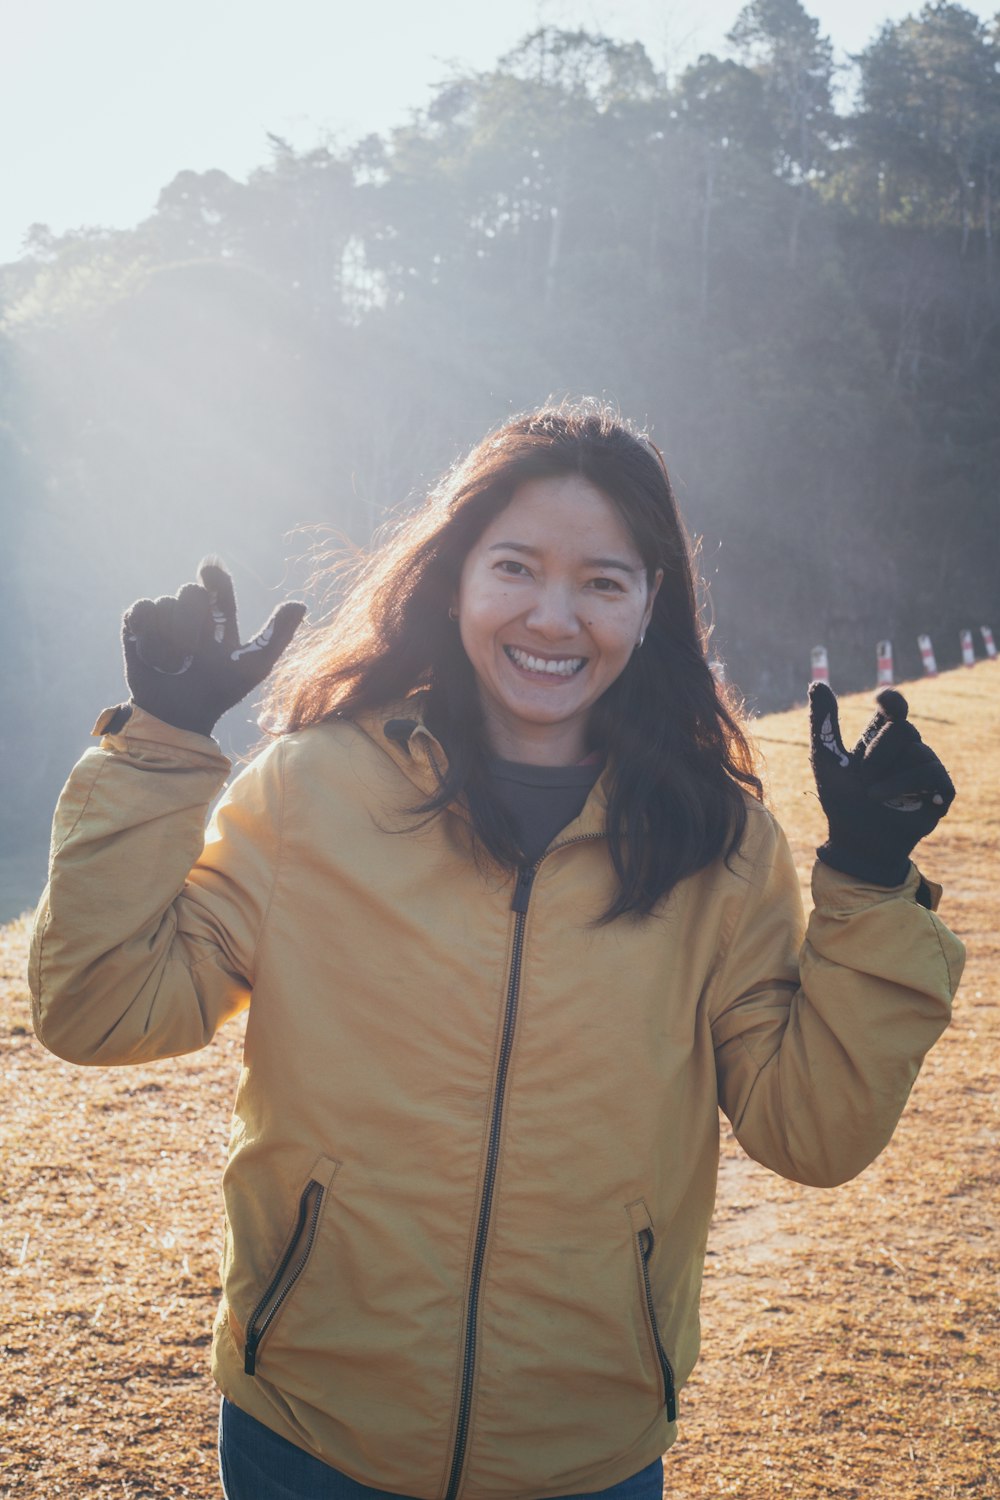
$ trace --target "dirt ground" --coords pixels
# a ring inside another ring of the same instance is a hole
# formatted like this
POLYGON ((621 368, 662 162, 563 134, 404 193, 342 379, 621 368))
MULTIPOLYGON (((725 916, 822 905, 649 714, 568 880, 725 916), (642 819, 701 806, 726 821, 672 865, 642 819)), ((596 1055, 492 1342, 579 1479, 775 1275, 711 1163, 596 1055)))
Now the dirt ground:
MULTIPOLYGON (((725 1129, 719 1197, 705 1274, 703 1357, 681 1400, 681 1437, 667 1458, 665 1494, 673 1500, 766 1500, 787 1495, 799 1500, 940 1500, 1000 1497, 998 1426, 997 1179, 998 932, 994 914, 1000 805, 1000 662, 905 686, 914 718, 954 775, 960 795, 946 821, 921 850, 922 869, 946 887, 940 914, 968 944, 969 960, 952 1025, 930 1056, 891 1146, 858 1180, 830 1192, 783 1183, 745 1158, 725 1129)), ((100 1072, 74 1068, 44 1053, 31 1034, 24 977, 27 920, 0 929, 0 1138, 3 1147, 0 1264, 5 1290, 0 1350, 0 1497, 148 1500, 219 1496, 213 1447, 217 1400, 207 1369, 221 1235, 219 1183, 240 1056, 240 1029, 233 1026, 204 1053, 152 1066, 100 1072)), ((805 713, 798 710, 757 721, 773 806, 787 829, 804 879, 823 825, 808 771, 805 713)), ((870 694, 843 700, 844 730, 856 736, 870 712, 870 694)))

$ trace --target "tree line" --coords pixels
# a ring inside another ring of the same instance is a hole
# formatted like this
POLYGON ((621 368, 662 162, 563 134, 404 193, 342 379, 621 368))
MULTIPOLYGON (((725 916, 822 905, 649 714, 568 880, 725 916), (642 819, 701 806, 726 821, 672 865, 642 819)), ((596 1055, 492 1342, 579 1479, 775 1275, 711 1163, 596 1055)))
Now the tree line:
MULTIPOLYGON (((207 551, 231 563, 246 610, 262 617, 276 593, 306 582, 308 545, 359 544, 479 435, 510 412, 565 393, 601 395, 652 428, 699 546, 714 619, 713 650, 752 705, 767 710, 803 697, 812 644, 828 645, 835 688, 873 682, 875 641, 892 637, 901 675, 919 673, 918 633, 931 632, 942 668, 959 661, 958 629, 1000 622, 997 609, 1000 326, 995 245, 1000 195, 1000 25, 941 2, 881 28, 855 60, 850 103, 839 87, 831 46, 799 0, 752 0, 734 18, 727 57, 704 55, 672 81, 657 71, 640 44, 543 26, 485 72, 455 73, 424 110, 385 134, 297 151, 277 135, 245 183, 217 171, 178 173, 139 227, 54 234, 34 225, 21 259, 0 269, 0 570, 6 631, 3 746, 21 791, 3 815, 5 843, 34 839, 97 708, 122 696, 115 622, 134 596, 175 590, 207 551)), ((245 713, 229 733, 235 746, 253 738, 245 713)))

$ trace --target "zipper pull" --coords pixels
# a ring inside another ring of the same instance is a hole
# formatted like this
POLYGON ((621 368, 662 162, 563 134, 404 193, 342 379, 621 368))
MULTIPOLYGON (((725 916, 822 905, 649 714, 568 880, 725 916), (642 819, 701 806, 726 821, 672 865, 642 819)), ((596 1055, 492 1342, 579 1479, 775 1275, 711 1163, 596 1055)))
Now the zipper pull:
POLYGON ((244 1366, 245 1374, 251 1376, 255 1375, 257 1338, 248 1335, 246 1339, 245 1348, 245 1357, 244 1366))
POLYGON ((526 867, 519 870, 511 902, 511 910, 516 913, 523 914, 527 913, 533 880, 536 872, 535 867, 526 867))

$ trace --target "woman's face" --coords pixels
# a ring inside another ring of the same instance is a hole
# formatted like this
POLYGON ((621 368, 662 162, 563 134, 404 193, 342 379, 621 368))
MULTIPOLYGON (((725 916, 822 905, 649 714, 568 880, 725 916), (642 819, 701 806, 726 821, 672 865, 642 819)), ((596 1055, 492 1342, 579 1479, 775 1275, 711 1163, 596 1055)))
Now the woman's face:
POLYGON ((464 561, 456 601, 462 644, 474 668, 492 750, 503 758, 538 764, 574 764, 585 756, 587 720, 592 706, 623 671, 649 621, 661 574, 650 589, 642 560, 619 512, 600 490, 578 475, 528 481, 516 490, 509 504, 489 525, 464 561))

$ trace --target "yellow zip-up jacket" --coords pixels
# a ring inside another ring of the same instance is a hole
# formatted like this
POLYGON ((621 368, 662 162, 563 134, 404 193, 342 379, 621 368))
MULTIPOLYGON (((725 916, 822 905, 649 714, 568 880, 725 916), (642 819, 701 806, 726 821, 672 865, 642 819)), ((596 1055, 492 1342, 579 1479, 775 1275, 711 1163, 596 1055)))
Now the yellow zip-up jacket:
POLYGON ((431 1499, 506 1500, 602 1490, 647 1465, 673 1442, 676 1398, 696 1359, 703 1255, 716 1186, 719 1103, 748 1154, 792 1180, 830 1186, 859 1173, 888 1142, 924 1055, 946 1025, 964 951, 934 913, 916 902, 917 870, 898 891, 870 887, 818 865, 807 932, 788 844, 770 814, 752 801, 742 853, 683 881, 652 917, 593 925, 613 894, 602 781, 529 875, 516 879, 476 860, 465 818, 451 811, 419 826, 405 811, 433 791, 444 753, 406 703, 389 716, 320 725, 278 740, 237 776, 204 833, 205 813, 230 768, 212 739, 169 727, 142 711, 78 762, 56 809, 50 879, 36 919, 30 975, 36 1033, 60 1057, 93 1065, 142 1062, 203 1047, 227 1018, 250 1006, 224 1191, 228 1221, 213 1369, 226 1396, 277 1432, 370 1487, 431 1499))

